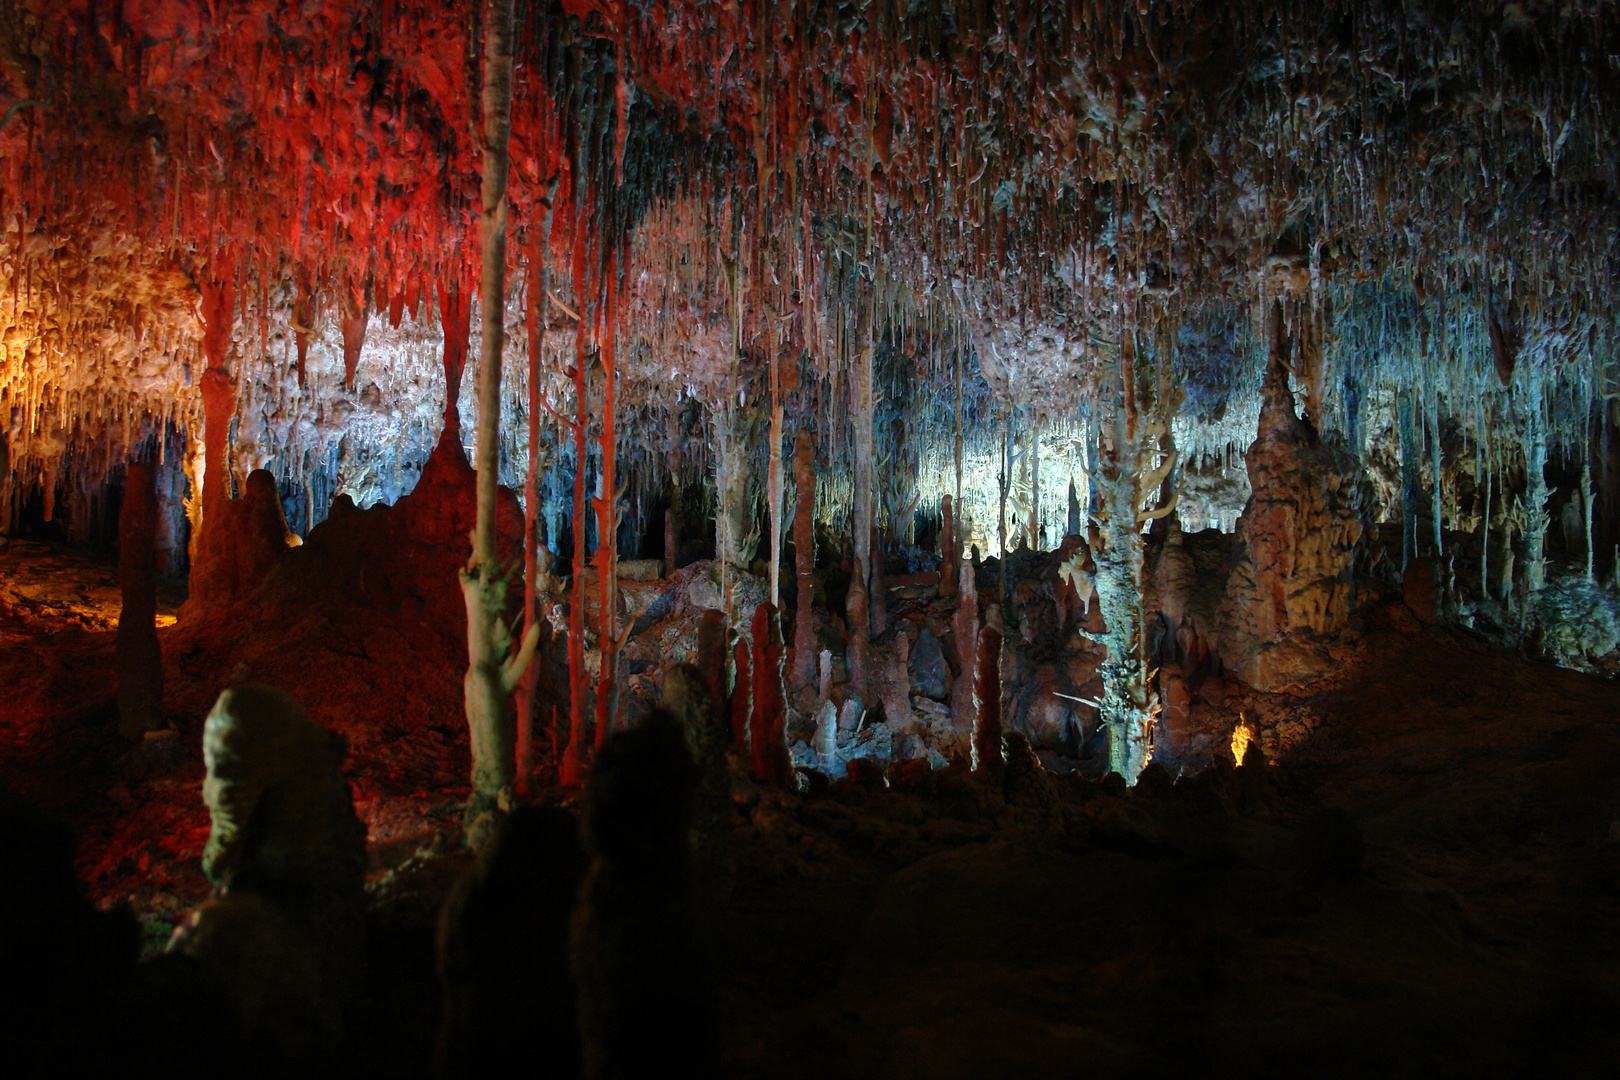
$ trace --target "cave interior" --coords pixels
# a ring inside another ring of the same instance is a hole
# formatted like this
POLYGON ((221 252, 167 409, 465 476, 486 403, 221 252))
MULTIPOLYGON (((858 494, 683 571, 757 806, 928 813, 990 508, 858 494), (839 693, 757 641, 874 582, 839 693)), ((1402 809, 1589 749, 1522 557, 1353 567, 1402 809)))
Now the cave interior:
POLYGON ((0 1011, 19 1062, 150 1061, 172 1071, 471 1077, 515 1043, 549 1076, 646 1076, 654 1068, 743 1076, 1291 1075, 1613 1075, 1620 1063, 1620 166, 1620 12, 1613 0, 1237 0, 11 0, 0 9, 0 408, 0 975, 33 1003, 0 1011))

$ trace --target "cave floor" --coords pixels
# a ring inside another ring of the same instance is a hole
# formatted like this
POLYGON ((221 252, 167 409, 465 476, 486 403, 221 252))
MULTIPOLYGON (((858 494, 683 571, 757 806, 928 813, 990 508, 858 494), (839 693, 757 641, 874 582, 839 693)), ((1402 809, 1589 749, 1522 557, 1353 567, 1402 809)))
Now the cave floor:
MULTIPOLYGON (((1620 1062, 1620 695, 1617 683, 1492 649, 1460 632, 1419 624, 1396 604, 1369 610, 1343 670, 1296 695, 1251 695, 1245 707, 1305 731, 1273 768, 1213 771, 1171 788, 1122 792, 1072 776, 1022 774, 998 792, 965 778, 931 776, 909 790, 844 787, 814 798, 743 789, 734 838, 737 887, 718 928, 724 1033, 731 1076, 969 1077, 1172 1074, 1382 1076, 1613 1075, 1620 1062)), ((155 951, 178 916, 207 894, 197 860, 208 826, 201 798, 201 718, 243 644, 206 649, 180 625, 164 628, 168 708, 175 733, 130 750, 116 739, 108 567, 16 541, 0 551, 0 780, 72 826, 80 838, 79 870, 99 904, 130 903, 155 951)), ((372 840, 372 947, 376 992, 351 1038, 349 1076, 422 1076, 437 1020, 431 946, 434 912, 469 856, 454 850, 467 768, 466 733, 449 707, 459 670, 405 696, 385 681, 371 687, 382 704, 352 718, 350 780, 372 840)), ((291 628, 253 655, 250 668, 301 690, 370 675, 328 620, 321 635, 291 628)), ((398 664, 374 635, 366 665, 398 664)))

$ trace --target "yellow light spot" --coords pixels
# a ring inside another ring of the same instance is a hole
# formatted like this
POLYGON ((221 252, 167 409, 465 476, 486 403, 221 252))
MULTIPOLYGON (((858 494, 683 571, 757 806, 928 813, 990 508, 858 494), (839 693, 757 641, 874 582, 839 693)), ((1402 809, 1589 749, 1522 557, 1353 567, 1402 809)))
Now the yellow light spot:
POLYGON ((1246 751, 1251 742, 1258 738, 1258 729, 1245 715, 1240 716, 1240 720, 1233 730, 1231 738, 1231 751, 1235 763, 1241 765, 1246 751))

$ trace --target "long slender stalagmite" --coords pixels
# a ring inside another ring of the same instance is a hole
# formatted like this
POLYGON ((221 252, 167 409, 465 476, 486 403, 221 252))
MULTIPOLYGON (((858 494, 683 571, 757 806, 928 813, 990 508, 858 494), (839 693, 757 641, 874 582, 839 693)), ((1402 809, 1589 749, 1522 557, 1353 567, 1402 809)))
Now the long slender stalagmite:
POLYGON ((749 731, 750 719, 754 707, 750 641, 746 635, 738 634, 732 649, 735 681, 730 698, 730 712, 732 736, 732 745, 739 748, 745 745, 749 731))
POLYGON ((976 771, 992 774, 998 773, 1002 767, 1001 728, 1001 688, 1000 669, 1001 633, 992 626, 985 626, 978 633, 975 690, 977 712, 973 740, 976 771))
MULTIPOLYGON (((576 402, 576 418, 569 423, 574 437, 575 463, 573 510, 573 559, 572 588, 569 609, 569 738, 564 754, 560 778, 563 785, 573 787, 583 783, 585 774, 585 696, 587 680, 584 664, 584 631, 586 539, 587 443, 589 372, 586 311, 582 310, 576 325, 575 361, 572 371, 576 402)), ((583 284, 586 253, 586 235, 576 218, 573 257, 575 287, 583 307, 585 301, 583 284)))
POLYGON ((672 476, 667 484, 668 494, 664 520, 664 548, 663 552, 664 574, 666 578, 676 571, 679 539, 680 488, 678 478, 672 476))
POLYGON ((459 576, 467 610, 469 666, 464 681, 465 705, 471 738, 472 782, 465 818, 468 842, 476 847, 488 837, 489 819, 513 781, 512 695, 538 641, 539 626, 528 628, 515 654, 504 615, 509 580, 498 565, 496 546, 501 358, 504 341, 505 254, 512 67, 512 0, 486 0, 484 11, 484 65, 483 113, 485 132, 480 229, 482 260, 482 309, 475 525, 472 558, 459 576))
POLYGON ((870 670, 870 597, 868 587, 873 565, 872 538, 873 397, 872 378, 873 352, 871 318, 858 320, 861 340, 850 379, 850 408, 854 431, 854 460, 853 501, 851 525, 854 550, 854 567, 846 605, 849 622, 849 660, 850 680, 856 692, 867 699, 870 670))
POLYGON ((943 598, 950 598, 956 596, 958 587, 957 572, 958 547, 955 534, 955 523, 952 497, 946 494, 941 501, 941 523, 940 541, 941 557, 939 567, 939 595, 943 598))
MULTIPOLYGON (((235 259, 229 252, 219 252, 209 264, 201 284, 201 314, 204 324, 203 348, 207 365, 201 379, 205 456, 200 522, 194 522, 192 600, 208 600, 209 567, 215 553, 217 531, 223 527, 223 505, 230 499, 227 453, 231 417, 235 409, 236 384, 226 369, 235 302, 235 259)), ((48 496, 54 484, 46 487, 48 496)))
POLYGON ((600 355, 604 375, 604 399, 599 443, 601 464, 598 479, 599 496, 594 501, 598 527, 598 543, 595 560, 600 590, 600 625, 598 646, 601 657, 597 688, 595 745, 598 750, 604 745, 617 705, 618 658, 621 634, 618 624, 616 591, 617 579, 617 534, 620 517, 616 476, 617 434, 615 408, 615 323, 617 316, 617 276, 611 258, 606 269, 606 298, 601 310, 600 355))
POLYGON ((756 609, 752 622, 753 639, 751 681, 752 710, 749 719, 750 758, 753 775, 762 782, 779 787, 786 784, 793 770, 786 746, 781 670, 782 645, 777 612, 769 603, 761 603, 756 609))
POLYGON ((817 652, 813 625, 814 571, 814 520, 815 486, 814 450, 810 432, 802 428, 796 437, 793 459, 796 494, 796 508, 793 525, 797 584, 792 685, 795 690, 809 689, 816 680, 817 652))
MULTIPOLYGON (((552 217, 551 200, 548 196, 540 226, 531 239, 525 315, 528 341, 529 409, 528 423, 529 457, 525 485, 524 590, 524 635, 541 632, 537 592, 542 571, 539 558, 539 478, 542 404, 541 371, 548 283, 547 259, 552 217)), ((530 663, 520 679, 516 700, 516 791, 521 795, 528 795, 535 765, 534 736, 536 701, 540 664, 530 663)))
POLYGON ((868 622, 870 635, 875 637, 883 634, 888 629, 887 618, 886 593, 883 570, 883 543, 881 533, 874 527, 872 534, 870 549, 871 558, 868 593, 868 622))
POLYGON ((767 334, 771 404, 770 423, 770 437, 767 480, 767 498, 770 521, 771 551, 769 562, 769 600, 773 608, 780 608, 780 563, 783 544, 782 528, 783 520, 784 481, 782 455, 783 409, 775 343, 772 335, 767 334))
POLYGON ((952 684, 950 704, 954 740, 953 753, 967 753, 971 759, 975 755, 973 743, 978 726, 977 688, 979 623, 977 605, 976 572, 971 562, 963 562, 959 569, 957 606, 952 618, 952 638, 957 656, 958 671, 952 684))

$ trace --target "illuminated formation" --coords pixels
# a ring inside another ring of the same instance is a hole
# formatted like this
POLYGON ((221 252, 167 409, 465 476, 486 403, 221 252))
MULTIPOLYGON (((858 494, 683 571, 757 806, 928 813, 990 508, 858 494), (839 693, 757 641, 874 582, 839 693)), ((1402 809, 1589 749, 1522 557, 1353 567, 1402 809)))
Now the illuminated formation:
MULTIPOLYGON (((0 11, 0 534, 0 617, 16 615, 5 743, 35 756, 114 733, 97 758, 118 822, 79 818, 101 897, 142 889, 141 829, 169 834, 167 858, 193 858, 206 823, 172 773, 197 766, 201 718, 223 689, 270 685, 346 741, 355 808, 390 875, 449 855, 400 853, 425 829, 477 850, 509 833, 514 807, 586 800, 596 818, 669 812, 668 956, 709 955, 708 908, 758 899, 762 882, 822 881, 823 902, 897 903, 840 843, 936 894, 922 850, 1037 825, 1063 850, 1190 857, 1178 801, 1225 822, 1303 814, 1368 789, 1310 774, 1356 762, 1345 715, 1485 705, 1473 685, 1431 691, 1395 675, 1430 647, 1520 687, 1620 673, 1620 13, 1613 0, 216 0, 13 0, 0 11), (117 555, 121 614, 102 658, 106 595, 59 636, 65 565, 117 555), (691 751, 669 805, 624 790, 679 727, 691 751), (887 832, 861 817, 902 788, 929 805, 887 832)), ((578 1061, 601 1076, 625 1072, 623 984, 653 1000, 615 912, 636 844, 592 834, 578 1061)), ((442 1054, 483 1062, 480 970, 522 981, 476 913, 518 911, 499 882, 530 880, 488 857, 453 916, 458 982, 442 1054)), ((1354 821, 1328 816, 1327 840, 1355 870, 1307 875, 1282 908, 1373 880, 1354 821)), ((257 910, 219 881, 207 951, 257 910)), ((712 1066, 768 1038, 687 1031, 712 1066)), ((1607 729, 1567 737, 1603 769, 1616 760, 1607 729)), ((350 1037, 335 1022, 293 1058, 318 1057, 350 1037)), ((1270 867, 1258 841, 1230 840, 1231 858, 1270 867)), ((1608 789, 1582 804, 1605 823, 1620 816, 1608 789)), ((716 960, 718 1011, 741 992, 716 960)), ((542 932, 553 983, 563 929, 542 932)), ((1109 900, 1122 941, 1141 930, 1109 900)), ((8 763, 7 783, 51 786, 8 763)), ((983 910, 1022 910, 990 889, 983 910)), ((831 933, 802 912, 807 942, 831 933)))

